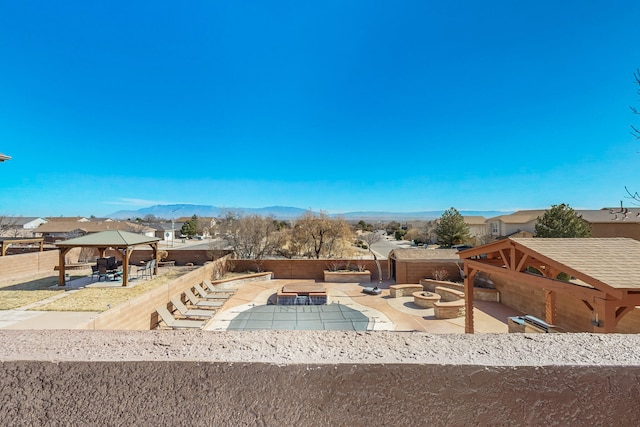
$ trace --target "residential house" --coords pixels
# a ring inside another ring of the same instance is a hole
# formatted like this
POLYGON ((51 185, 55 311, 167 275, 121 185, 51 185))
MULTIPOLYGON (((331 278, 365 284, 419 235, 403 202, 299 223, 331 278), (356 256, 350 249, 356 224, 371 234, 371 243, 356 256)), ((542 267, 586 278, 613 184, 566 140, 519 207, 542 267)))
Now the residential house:
POLYGON ((581 215, 584 220, 591 225, 591 233, 592 237, 628 237, 636 240, 640 240, 640 208, 606 208, 599 210, 576 210, 577 214, 581 215))
POLYGON ((48 223, 46 219, 39 217, 9 217, 5 216, 0 218, 0 236, 15 237, 33 237, 35 229, 42 224, 48 223))
POLYGON ((469 226, 469 229, 471 240, 470 242, 464 242, 476 246, 481 245, 487 243, 491 240, 490 235, 488 231, 488 226, 485 217, 481 216, 464 216, 463 218, 465 223, 469 226))
POLYGON ((503 215, 487 219, 486 223, 488 227, 489 235, 494 239, 503 238, 509 236, 529 237, 535 234, 535 226, 537 222, 537 218, 543 216, 546 210, 521 210, 507 215, 503 215))
POLYGON ((93 233, 110 230, 121 230, 145 235, 151 237, 155 237, 155 230, 148 226, 126 221, 118 221, 109 219, 103 220, 96 220, 79 217, 71 218, 58 218, 40 226, 33 231, 45 238, 45 242, 49 243, 53 243, 88 234, 93 233))

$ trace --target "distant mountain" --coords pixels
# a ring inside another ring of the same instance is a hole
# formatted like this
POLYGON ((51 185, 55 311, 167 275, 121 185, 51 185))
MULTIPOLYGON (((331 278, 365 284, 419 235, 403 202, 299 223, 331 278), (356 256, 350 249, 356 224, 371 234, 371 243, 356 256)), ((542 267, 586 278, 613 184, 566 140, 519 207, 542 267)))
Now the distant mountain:
MULTIPOLYGON (((288 220, 298 218, 309 210, 295 207, 275 206, 260 208, 223 208, 207 205, 181 204, 157 205, 136 210, 120 210, 107 216, 114 219, 128 219, 143 218, 147 215, 153 215, 160 218, 168 219, 182 217, 189 217, 195 215, 202 217, 218 217, 229 211, 237 212, 245 214, 255 214, 263 216, 271 216, 283 220, 288 220)), ((384 221, 392 221, 428 220, 439 218, 444 211, 399 212, 361 211, 329 215, 333 216, 340 216, 347 220, 384 221)), ((482 216, 487 218, 512 213, 501 211, 459 211, 463 216, 482 216)))
POLYGON ((147 215, 153 215, 159 218, 163 218, 168 219, 182 217, 190 217, 194 215, 201 217, 218 217, 229 211, 238 212, 245 214, 255 214, 263 216, 273 216, 279 219, 290 219, 297 218, 308 211, 300 208, 275 206, 260 208, 223 208, 206 205, 180 204, 172 205, 156 205, 149 207, 136 210, 122 210, 113 213, 107 216, 114 219, 143 218, 147 215))

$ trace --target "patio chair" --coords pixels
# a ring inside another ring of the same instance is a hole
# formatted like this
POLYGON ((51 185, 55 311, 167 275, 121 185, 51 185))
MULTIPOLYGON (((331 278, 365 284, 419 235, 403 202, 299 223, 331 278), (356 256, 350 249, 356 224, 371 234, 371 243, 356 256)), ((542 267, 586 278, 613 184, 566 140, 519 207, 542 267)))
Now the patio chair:
POLYGON ((194 288, 199 297, 205 299, 213 299, 218 300, 227 299, 231 298, 229 294, 215 293, 210 293, 204 290, 199 284, 194 284, 194 288))
POLYGON ((199 300, 193 292, 188 288, 184 293, 188 300, 190 304, 198 308, 205 308, 203 309, 211 308, 209 309, 220 307, 225 303, 221 301, 215 301, 199 300))
POLYGON ((187 320, 180 320, 176 319, 169 311, 166 307, 157 307, 156 311, 164 324, 173 329, 201 329, 206 323, 205 321, 187 320))
POLYGON ((99 279, 100 277, 99 273, 99 269, 97 265, 93 265, 91 266, 92 272, 91 277, 93 280, 94 276, 99 279))
POLYGON ((141 275, 143 279, 147 276, 151 279, 153 278, 153 274, 152 261, 156 261, 155 260, 151 260, 146 262, 144 266, 141 266, 137 268, 136 273, 139 279, 141 275))
POLYGON ((190 309, 181 301, 179 297, 172 297, 170 300, 173 305, 177 310, 180 315, 187 318, 211 318, 216 312, 211 310, 197 309, 190 309))
POLYGON ((234 294, 236 290, 222 289, 221 289, 213 285, 210 280, 206 279, 202 282, 204 286, 205 285, 206 289, 205 290, 210 294, 218 293, 221 294, 234 294))

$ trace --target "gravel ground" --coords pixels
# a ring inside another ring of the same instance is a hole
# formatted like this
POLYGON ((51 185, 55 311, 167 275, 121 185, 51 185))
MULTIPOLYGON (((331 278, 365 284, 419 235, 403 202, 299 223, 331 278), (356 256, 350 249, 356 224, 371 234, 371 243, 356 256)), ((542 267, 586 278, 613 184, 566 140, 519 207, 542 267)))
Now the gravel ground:
POLYGON ((640 365, 640 335, 560 334, 511 334, 441 335, 413 332, 402 333, 394 332, 256 331, 245 332, 161 331, 93 331, 71 330, 26 331, 1 330, 0 335, 0 361, 28 360, 65 361, 141 361, 262 362, 276 364, 355 364, 360 363, 513 366, 561 366, 584 365, 623 366, 640 365))

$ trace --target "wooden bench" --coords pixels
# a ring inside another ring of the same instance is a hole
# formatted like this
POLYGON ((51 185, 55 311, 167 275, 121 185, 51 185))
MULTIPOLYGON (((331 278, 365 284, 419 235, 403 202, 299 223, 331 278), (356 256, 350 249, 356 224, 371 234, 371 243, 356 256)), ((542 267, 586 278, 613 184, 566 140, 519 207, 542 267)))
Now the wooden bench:
POLYGON ((411 296, 415 292, 419 292, 423 291, 422 285, 418 284, 397 284, 389 286, 390 292, 390 296, 394 298, 405 296, 411 296))

